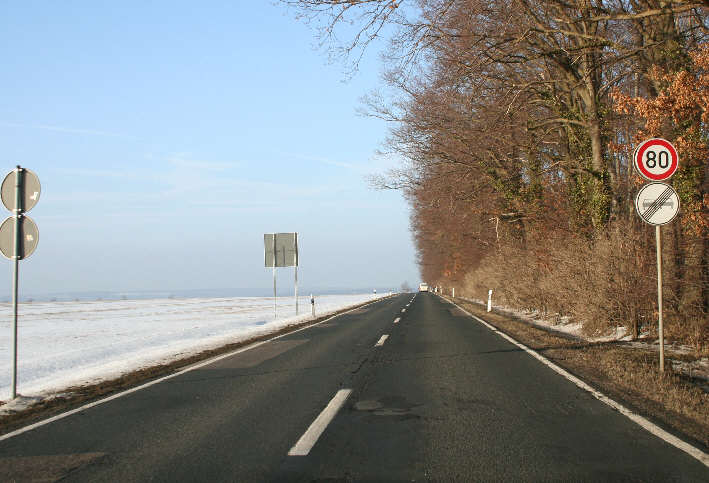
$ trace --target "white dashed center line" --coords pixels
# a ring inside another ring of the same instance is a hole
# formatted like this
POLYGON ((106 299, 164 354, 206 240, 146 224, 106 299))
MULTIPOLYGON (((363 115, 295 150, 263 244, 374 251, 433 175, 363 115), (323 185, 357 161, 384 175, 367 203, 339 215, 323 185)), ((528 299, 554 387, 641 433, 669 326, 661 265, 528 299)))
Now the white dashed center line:
POLYGON ((399 322, 400 321, 400 317, 396 317, 398 318, 394 319, 393 323, 395 323, 395 324, 399 322))
POLYGON ((288 453, 289 456, 304 456, 308 455, 310 451, 319 438, 342 406, 352 391, 351 389, 343 389, 338 391, 329 403, 313 422, 310 426, 288 453))
POLYGON ((403 313, 407 312, 406 311, 406 308, 404 308, 400 311, 403 313))
POLYGON ((389 336, 390 335, 384 334, 386 335, 382 335, 378 342, 375 345, 375 347, 378 347, 383 346, 383 345, 389 336))

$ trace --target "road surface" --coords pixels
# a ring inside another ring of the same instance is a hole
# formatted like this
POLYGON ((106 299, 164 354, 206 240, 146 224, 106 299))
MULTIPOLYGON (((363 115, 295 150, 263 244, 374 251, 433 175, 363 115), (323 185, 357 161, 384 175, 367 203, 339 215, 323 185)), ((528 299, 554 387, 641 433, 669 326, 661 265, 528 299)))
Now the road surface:
POLYGON ((412 481, 552 481, 709 481, 709 468, 646 431, 432 293, 401 294, 355 310, 308 329, 302 330, 0 442, 0 479, 95 482, 158 481, 412 481))

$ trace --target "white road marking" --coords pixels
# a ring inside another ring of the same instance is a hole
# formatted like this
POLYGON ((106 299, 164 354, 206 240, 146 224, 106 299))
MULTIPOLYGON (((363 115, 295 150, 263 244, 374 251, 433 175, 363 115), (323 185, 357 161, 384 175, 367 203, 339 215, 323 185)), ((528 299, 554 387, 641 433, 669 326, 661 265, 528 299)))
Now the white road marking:
POLYGON ((288 453, 289 456, 304 456, 308 455, 310 451, 317 441, 344 403, 352 391, 351 389, 342 389, 337 392, 333 398, 313 422, 306 431, 291 449, 288 453))
POLYGON ((406 311, 406 308, 404 308, 400 311, 403 313, 407 312, 406 311))
POLYGON ((378 347, 383 346, 383 345, 389 336, 386 334, 384 335, 382 335, 378 342, 375 345, 375 347, 378 347))
POLYGON ((580 388, 587 391, 599 400, 622 414, 649 432, 688 454, 709 468, 709 454, 669 433, 644 417, 633 412, 621 404, 610 398, 546 358, 480 318, 454 303, 460 309, 468 315, 485 326, 493 332, 520 348, 580 388))
POLYGON ((144 384, 96 401, 38 422, 13 431, 4 435, 0 436, 0 442, 24 433, 99 405, 119 398, 181 375, 238 354, 252 349, 281 338, 325 323, 340 316, 344 315, 380 301, 379 299, 371 302, 332 316, 321 321, 280 335, 267 340, 254 343, 236 350, 195 364, 187 367, 177 372, 149 382, 144 384))
POLYGON ((395 324, 399 322, 400 321, 400 317, 396 317, 398 318, 394 319, 393 323, 395 323, 395 324))

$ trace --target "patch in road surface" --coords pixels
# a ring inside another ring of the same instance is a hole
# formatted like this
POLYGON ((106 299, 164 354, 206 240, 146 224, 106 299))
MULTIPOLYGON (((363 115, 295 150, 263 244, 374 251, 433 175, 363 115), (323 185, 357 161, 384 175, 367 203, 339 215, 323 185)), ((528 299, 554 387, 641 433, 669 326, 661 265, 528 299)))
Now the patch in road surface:
POLYGON ((271 342, 222 360, 201 369, 201 370, 224 369, 249 368, 254 367, 291 349, 309 341, 309 339, 284 339, 271 342))
POLYGON ((397 416, 403 419, 420 418, 420 416, 414 412, 414 408, 421 405, 412 403, 400 396, 388 396, 375 400, 361 400, 353 404, 353 410, 368 412, 376 416, 397 416))
POLYGON ((48 482, 56 481, 66 476, 71 472, 94 462, 104 457, 106 453, 79 453, 81 454, 32 456, 24 457, 6 457, 0 458, 0 481, 10 482, 17 481, 48 482))

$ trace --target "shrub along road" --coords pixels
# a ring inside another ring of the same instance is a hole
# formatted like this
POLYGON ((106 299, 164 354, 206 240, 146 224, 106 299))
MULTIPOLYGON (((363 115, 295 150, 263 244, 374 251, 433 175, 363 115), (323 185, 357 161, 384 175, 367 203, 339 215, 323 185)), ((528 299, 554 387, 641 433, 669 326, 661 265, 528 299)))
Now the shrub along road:
POLYGON ((65 479, 69 481, 242 481, 343 479, 348 480, 588 480, 707 481, 709 469, 697 460, 650 434, 438 297, 426 293, 401 295, 386 299, 215 362, 15 436, 0 441, 0 480, 65 479))

